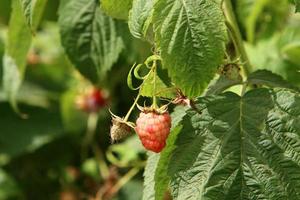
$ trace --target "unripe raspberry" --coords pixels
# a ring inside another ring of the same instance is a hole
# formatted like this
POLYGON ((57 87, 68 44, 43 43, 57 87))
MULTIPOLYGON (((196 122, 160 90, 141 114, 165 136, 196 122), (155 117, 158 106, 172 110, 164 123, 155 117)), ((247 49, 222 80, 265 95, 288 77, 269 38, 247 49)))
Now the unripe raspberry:
POLYGON ((149 111, 151 112, 141 112, 136 122, 136 127, 135 129, 144 147, 147 149, 157 153, 161 151, 165 147, 166 143, 166 140, 170 132, 171 124, 171 120, 170 116, 168 112, 161 113, 153 111, 149 111))
POLYGON ((112 142, 121 140, 122 139, 129 135, 130 135, 132 127, 134 126, 134 124, 130 122, 127 122, 122 119, 118 117, 114 116, 112 119, 112 125, 110 130, 110 134, 112 141, 112 142))
POLYGON ((240 73, 241 70, 238 64, 234 63, 229 63, 227 64, 223 67, 221 69, 221 75, 223 75, 228 79, 236 81, 242 81, 242 77, 240 73))

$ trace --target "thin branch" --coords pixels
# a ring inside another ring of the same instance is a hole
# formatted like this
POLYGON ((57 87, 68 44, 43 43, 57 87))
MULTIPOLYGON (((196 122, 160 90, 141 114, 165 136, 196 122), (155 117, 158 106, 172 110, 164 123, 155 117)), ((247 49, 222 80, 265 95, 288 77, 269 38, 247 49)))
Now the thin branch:
POLYGON ((252 66, 250 62, 244 46, 243 43, 243 41, 239 27, 234 13, 232 5, 231 0, 224 0, 224 12, 226 19, 226 24, 229 30, 230 35, 233 41, 234 45, 236 49, 239 53, 241 58, 242 63, 244 63, 243 66, 244 71, 246 78, 248 75, 252 70, 252 66))

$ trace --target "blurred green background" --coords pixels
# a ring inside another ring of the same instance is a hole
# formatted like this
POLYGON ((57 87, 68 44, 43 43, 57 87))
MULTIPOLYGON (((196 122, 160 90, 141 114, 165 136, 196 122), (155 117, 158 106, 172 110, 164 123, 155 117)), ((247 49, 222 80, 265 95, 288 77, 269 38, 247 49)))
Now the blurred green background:
MULTIPOLYGON (((134 134, 121 143, 112 144, 109 135, 111 117, 108 109, 120 116, 124 116, 132 103, 136 92, 130 90, 126 84, 127 74, 133 64, 141 62, 151 54, 151 45, 133 38, 130 34, 125 21, 118 21, 125 47, 118 60, 98 86, 109 93, 109 103, 95 115, 86 113, 77 108, 75 103, 77 96, 86 88, 92 85, 80 75, 69 62, 60 43, 59 28, 57 22, 57 16, 59 0, 49 0, 41 23, 33 40, 27 59, 27 67, 24 81, 18 94, 17 98, 21 112, 27 115, 24 119, 13 111, 0 87, 0 200, 36 200, 58 199, 63 200, 92 199, 100 196, 104 199, 137 200, 141 199, 143 187, 143 169, 146 159, 146 153, 138 139, 134 134), (88 124, 97 119, 96 131, 91 135, 88 124)), ((265 68, 280 74, 293 83, 300 86, 300 18, 299 14, 294 14, 294 8, 285 0, 262 1, 258 0, 235 1, 235 8, 251 62, 256 69, 265 68)), ((11 0, 0 0, 0 59, 3 57, 11 6, 11 0)), ((2 84, 2 62, 0 62, 0 80, 2 84)))

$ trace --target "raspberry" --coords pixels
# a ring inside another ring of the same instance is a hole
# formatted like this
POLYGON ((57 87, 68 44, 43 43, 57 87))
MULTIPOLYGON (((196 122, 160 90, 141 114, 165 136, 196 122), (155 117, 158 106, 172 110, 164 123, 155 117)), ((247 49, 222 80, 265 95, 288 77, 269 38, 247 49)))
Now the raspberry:
POLYGON ((89 89, 86 93, 79 95, 76 100, 76 104, 78 108, 84 111, 89 112, 96 112, 101 108, 105 107, 107 104, 107 99, 104 91, 100 89, 96 88, 92 87, 94 88, 89 89))
POLYGON ((160 113, 155 111, 152 111, 148 112, 141 112, 138 119, 137 118, 135 130, 139 137, 142 143, 145 148, 154 152, 159 153, 164 148, 166 144, 166 140, 170 132, 171 123, 171 119, 169 114, 168 112, 160 113))
POLYGON ((110 135, 112 140, 112 142, 120 140, 129 135, 130 135, 131 131, 131 129, 134 125, 133 123, 124 121, 124 120, 119 117, 113 115, 112 122, 113 126, 112 124, 110 131, 110 135))
POLYGON ((106 104, 106 100, 104 96, 103 91, 97 88, 94 88, 89 92, 87 100, 87 104, 90 110, 92 111, 96 111, 100 108, 104 107, 106 104))

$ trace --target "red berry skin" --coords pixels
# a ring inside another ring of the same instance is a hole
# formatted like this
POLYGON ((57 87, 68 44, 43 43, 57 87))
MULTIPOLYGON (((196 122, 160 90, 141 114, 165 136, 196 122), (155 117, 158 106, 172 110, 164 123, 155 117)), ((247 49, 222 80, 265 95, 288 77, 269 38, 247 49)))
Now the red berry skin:
POLYGON ((104 91, 102 89, 96 88, 94 87, 85 93, 78 95, 76 99, 76 105, 78 108, 79 109, 89 113, 93 112, 97 112, 102 108, 106 106, 107 106, 108 100, 106 96, 104 91))
POLYGON ((166 144, 166 140, 170 132, 171 124, 171 119, 169 113, 157 114, 159 113, 151 112, 146 112, 148 113, 141 112, 136 122, 136 126, 135 130, 139 137, 144 147, 149 150, 158 153, 162 151, 166 144))
POLYGON ((102 90, 101 90, 97 88, 93 88, 88 95, 86 99, 87 100, 87 104, 88 110, 93 111, 97 111, 101 108, 105 107, 107 102, 106 98, 105 98, 103 93, 102 90))

